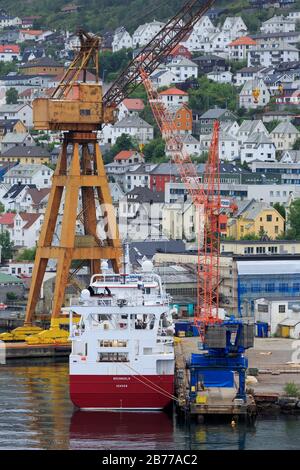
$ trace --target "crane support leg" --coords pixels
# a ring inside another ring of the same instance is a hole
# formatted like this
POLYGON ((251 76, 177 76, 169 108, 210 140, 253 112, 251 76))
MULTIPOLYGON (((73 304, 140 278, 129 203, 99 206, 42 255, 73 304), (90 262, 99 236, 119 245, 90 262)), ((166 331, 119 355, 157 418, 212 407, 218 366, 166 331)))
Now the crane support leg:
POLYGON ((121 247, 115 214, 100 150, 95 133, 79 133, 67 132, 65 136, 61 152, 54 175, 46 213, 38 244, 34 269, 27 307, 25 325, 29 327, 32 322, 48 260, 57 259, 57 269, 51 318, 55 319, 59 316, 64 299, 65 290, 69 280, 71 263, 75 260, 88 261, 91 275, 100 271, 101 259, 110 259, 116 273, 120 271, 121 247), (53 238, 59 214, 62 209, 62 202, 64 202, 60 236, 57 244, 53 238), (97 210, 104 221, 105 239, 101 240, 96 232, 98 223, 97 210), (76 228, 78 220, 82 223, 84 235, 76 235, 76 228), (69 166, 67 150, 72 148, 72 154, 69 166), (80 193, 82 198, 82 211, 78 210, 80 193), (101 206, 97 208, 97 198, 101 206))

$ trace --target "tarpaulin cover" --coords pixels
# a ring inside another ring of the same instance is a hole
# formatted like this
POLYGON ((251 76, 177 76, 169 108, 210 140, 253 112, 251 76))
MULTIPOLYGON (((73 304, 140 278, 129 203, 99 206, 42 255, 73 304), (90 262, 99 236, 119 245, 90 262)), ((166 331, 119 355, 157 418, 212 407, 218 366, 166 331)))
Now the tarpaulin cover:
POLYGON ((197 378, 195 382, 202 381, 206 387, 234 387, 234 375, 233 371, 223 370, 217 369, 215 370, 200 370, 195 373, 198 374, 198 381, 197 378))

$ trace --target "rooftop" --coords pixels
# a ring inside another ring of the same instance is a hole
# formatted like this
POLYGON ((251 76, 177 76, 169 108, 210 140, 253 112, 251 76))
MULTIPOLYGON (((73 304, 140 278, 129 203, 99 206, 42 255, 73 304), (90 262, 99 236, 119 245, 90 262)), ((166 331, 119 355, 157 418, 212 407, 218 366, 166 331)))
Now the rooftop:
POLYGON ((25 147, 21 146, 14 146, 1 154, 2 157, 8 157, 6 158, 13 157, 21 157, 36 158, 50 158, 50 154, 48 150, 44 147, 40 146, 29 146, 25 147))
POLYGON ((184 96, 188 96, 188 93, 179 89, 175 87, 165 90, 160 92, 159 94, 164 96, 165 95, 173 95, 184 96))
POLYGON ((231 47, 243 45, 247 46, 248 45, 256 45, 256 41, 251 38, 248 36, 242 36, 244 37, 240 37, 228 44, 229 47, 231 47))

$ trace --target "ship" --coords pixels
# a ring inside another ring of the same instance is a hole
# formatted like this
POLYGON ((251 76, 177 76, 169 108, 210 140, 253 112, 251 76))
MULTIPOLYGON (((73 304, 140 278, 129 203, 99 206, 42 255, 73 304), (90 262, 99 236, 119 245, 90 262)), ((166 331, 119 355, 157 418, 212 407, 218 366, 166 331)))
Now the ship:
POLYGON ((74 405, 82 410, 141 410, 145 411, 164 410, 172 404, 174 384, 174 329, 170 299, 163 286, 161 277, 154 272, 152 262, 147 259, 142 265, 141 273, 132 273, 126 268, 122 274, 109 273, 108 266, 102 266, 102 273, 92 275, 88 288, 82 290, 79 299, 72 301, 70 306, 65 309, 69 314, 70 322, 70 338, 72 345, 69 361, 70 383, 70 397, 74 405))

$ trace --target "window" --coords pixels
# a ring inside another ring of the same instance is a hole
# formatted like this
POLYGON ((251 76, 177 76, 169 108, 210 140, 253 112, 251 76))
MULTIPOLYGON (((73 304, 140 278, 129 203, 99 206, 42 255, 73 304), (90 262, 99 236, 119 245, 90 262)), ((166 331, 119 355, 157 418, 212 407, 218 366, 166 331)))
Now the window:
POLYGON ((284 305, 279 305, 278 312, 281 313, 285 313, 286 311, 286 306, 284 305))
POLYGON ((263 312, 267 313, 268 311, 268 305, 258 304, 258 312, 263 312))

